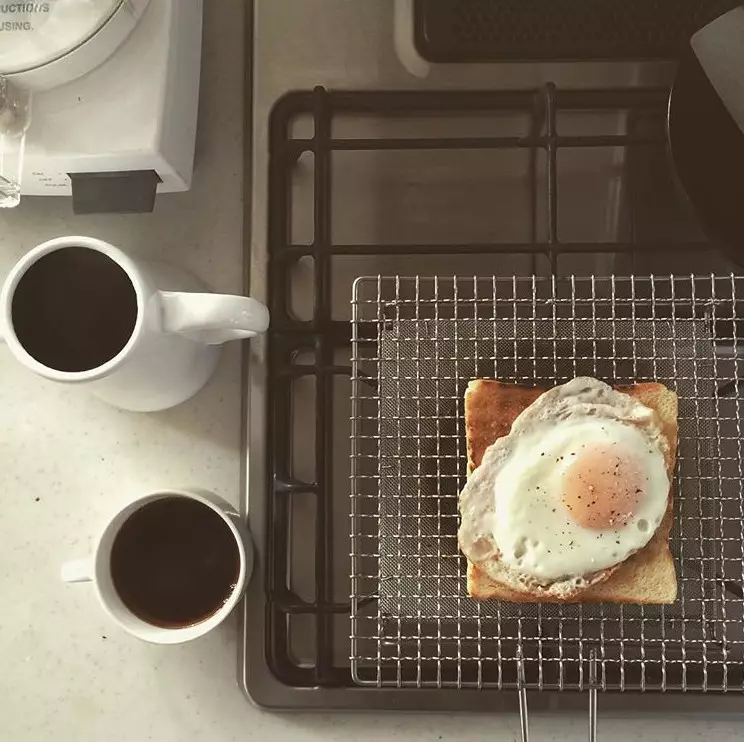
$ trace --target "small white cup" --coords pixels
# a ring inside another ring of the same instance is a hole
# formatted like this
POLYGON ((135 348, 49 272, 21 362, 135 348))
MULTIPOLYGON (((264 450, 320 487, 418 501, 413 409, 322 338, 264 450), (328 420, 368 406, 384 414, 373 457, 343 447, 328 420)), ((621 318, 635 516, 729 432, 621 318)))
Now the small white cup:
POLYGON ((151 493, 130 503, 110 519, 99 536, 91 556, 65 563, 61 569, 62 580, 69 583, 82 582, 92 582, 104 611, 123 629, 139 639, 156 644, 177 644, 195 639, 209 632, 223 622, 235 607, 243 595, 253 567, 253 549, 250 535, 239 513, 224 499, 210 492, 198 489, 175 489, 151 493), (151 624, 135 615, 124 603, 115 589, 110 568, 112 546, 121 527, 139 509, 156 500, 174 496, 189 498, 206 506, 219 515, 232 532, 239 554, 240 566, 234 588, 228 598, 218 610, 201 622, 183 627, 169 628, 151 624))

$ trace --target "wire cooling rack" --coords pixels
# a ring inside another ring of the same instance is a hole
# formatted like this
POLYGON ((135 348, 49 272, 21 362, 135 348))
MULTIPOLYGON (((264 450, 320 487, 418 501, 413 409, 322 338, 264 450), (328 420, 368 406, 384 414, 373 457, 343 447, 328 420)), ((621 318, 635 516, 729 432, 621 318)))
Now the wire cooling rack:
POLYGON ((351 537, 352 567, 351 662, 355 683, 380 687, 585 689, 589 685, 589 657, 596 657, 597 687, 602 690, 744 691, 744 510, 741 419, 744 412, 740 331, 742 276, 714 276, 521 278, 517 277, 367 277, 356 280, 353 296, 353 372, 351 537), (470 599, 466 594, 465 561, 457 549, 457 495, 465 481, 466 456, 462 399, 468 380, 483 377, 524 384, 553 385, 586 374, 617 384, 654 380, 667 384, 679 395, 679 447, 675 486, 675 525, 671 539, 679 586, 678 600, 671 606, 597 605, 532 605, 470 599))

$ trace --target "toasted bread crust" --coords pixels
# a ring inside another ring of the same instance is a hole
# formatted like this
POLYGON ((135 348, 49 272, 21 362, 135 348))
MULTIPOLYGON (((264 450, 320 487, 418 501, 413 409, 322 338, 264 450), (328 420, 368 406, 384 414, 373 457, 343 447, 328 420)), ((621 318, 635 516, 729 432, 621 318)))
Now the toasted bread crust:
MULTIPOLYGON (((670 486, 667 508, 663 521, 647 545, 616 568, 607 571, 605 579, 566 599, 528 591, 517 591, 493 579, 473 564, 468 565, 468 594, 477 599, 499 599, 514 602, 592 603, 605 602, 644 604, 666 604, 674 602, 677 592, 676 570, 669 546, 669 540, 673 519, 673 492, 670 486)), ((548 389, 502 383, 495 380, 479 379, 470 383, 465 393, 465 419, 469 473, 479 466, 486 450, 495 440, 508 434, 516 417, 548 389)), ((664 435, 669 444, 666 466, 672 482, 677 450, 677 396, 661 383, 641 383, 630 386, 617 386, 616 390, 629 395, 656 412, 664 435)))

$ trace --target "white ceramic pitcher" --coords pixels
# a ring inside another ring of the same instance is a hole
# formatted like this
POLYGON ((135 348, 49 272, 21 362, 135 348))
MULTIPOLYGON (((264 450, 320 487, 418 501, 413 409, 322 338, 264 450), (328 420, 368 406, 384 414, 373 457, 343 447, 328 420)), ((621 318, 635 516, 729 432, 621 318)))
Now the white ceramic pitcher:
POLYGON ((263 304, 248 297, 207 293, 194 276, 174 267, 132 259, 117 247, 95 238, 72 236, 51 240, 32 249, 11 270, 0 293, 0 334, 11 352, 22 364, 37 374, 60 383, 83 385, 98 397, 122 409, 138 411, 153 411, 172 407, 191 397, 207 382, 216 366, 221 343, 231 340, 249 338, 266 330, 269 323, 269 312, 263 304), (136 298, 136 317, 132 317, 133 331, 116 355, 98 366, 74 371, 57 369, 43 363, 29 353, 16 334, 13 318, 13 300, 19 285, 30 268, 52 253, 70 248, 85 248, 103 254, 123 271, 131 282, 136 298))

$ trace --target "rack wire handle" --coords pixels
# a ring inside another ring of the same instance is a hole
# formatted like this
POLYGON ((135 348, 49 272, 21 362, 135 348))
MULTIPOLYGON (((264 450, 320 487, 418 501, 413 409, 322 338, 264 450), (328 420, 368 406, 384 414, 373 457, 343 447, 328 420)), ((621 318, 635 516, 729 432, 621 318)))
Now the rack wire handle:
MULTIPOLYGON (((529 722, 527 696, 523 655, 520 646, 517 650, 517 682, 520 714, 521 742, 529 742, 529 722)), ((590 653, 589 666, 589 742, 597 742, 597 704, 598 696, 597 663, 596 650, 592 649, 590 653)))
POLYGON ((589 677, 589 742, 596 742, 597 738, 597 667, 596 650, 592 649, 590 652, 589 677))
POLYGON ((518 668, 517 679, 520 713, 520 718, 521 736, 522 742, 529 742, 529 725, 527 699, 527 694, 525 684, 525 678, 523 657, 521 647, 517 648, 517 662, 518 668))

